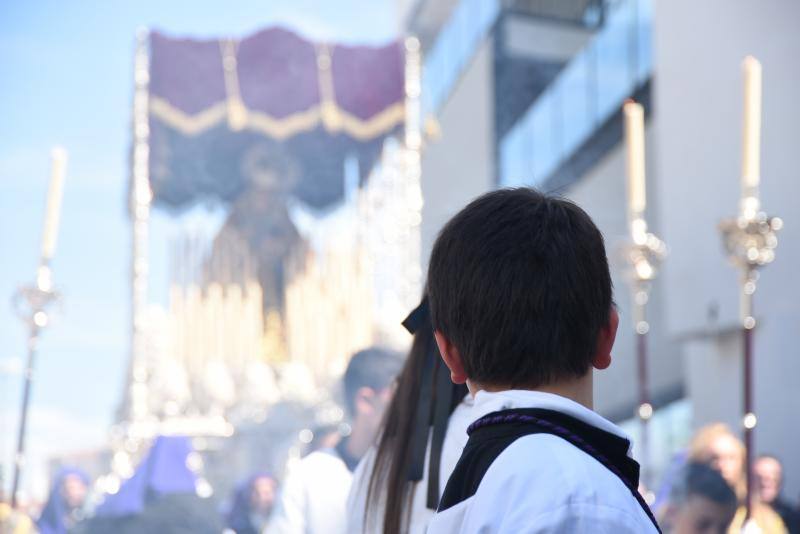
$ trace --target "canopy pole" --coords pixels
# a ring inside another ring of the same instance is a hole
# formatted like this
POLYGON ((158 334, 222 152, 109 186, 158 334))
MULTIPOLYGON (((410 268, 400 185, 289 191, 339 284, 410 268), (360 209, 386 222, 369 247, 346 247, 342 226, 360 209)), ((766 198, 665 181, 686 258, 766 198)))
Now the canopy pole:
POLYGON ((406 284, 401 290, 401 297, 409 309, 415 306, 422 290, 421 246, 421 230, 423 199, 421 185, 422 119, 421 99, 422 85, 422 65, 420 41, 416 37, 408 36, 404 42, 405 54, 404 84, 405 94, 405 133, 404 137, 405 151, 403 162, 405 180, 404 185, 407 228, 406 284))
POLYGON ((130 198, 130 210, 132 222, 131 309, 132 326, 127 403, 121 418, 129 424, 129 435, 133 438, 141 438, 140 425, 149 416, 148 383, 148 370, 146 360, 146 338, 149 274, 149 224, 152 196, 149 179, 149 33, 145 28, 137 31, 137 44, 134 69, 135 89, 133 107, 133 129, 132 174, 130 198))

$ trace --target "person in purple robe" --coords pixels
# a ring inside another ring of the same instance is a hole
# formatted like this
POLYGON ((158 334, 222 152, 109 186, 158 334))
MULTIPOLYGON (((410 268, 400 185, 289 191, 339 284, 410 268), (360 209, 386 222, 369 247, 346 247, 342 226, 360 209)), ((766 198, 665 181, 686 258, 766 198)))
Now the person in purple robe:
POLYGON ((277 482, 270 472, 259 472, 250 477, 236 487, 231 507, 226 516, 226 526, 237 534, 260 534, 265 527, 274 503, 277 486, 277 482))
POLYGON ((74 468, 62 468, 55 476, 51 491, 46 504, 36 524, 38 531, 42 534, 68 534, 83 518, 83 507, 86 497, 90 478, 82 471, 74 468))
POLYGON ((133 476, 124 482, 116 494, 109 495, 97 509, 95 517, 90 520, 82 532, 86 534, 119 534, 149 532, 164 534, 192 533, 201 534, 219 534, 224 529, 215 511, 216 506, 197 494, 198 477, 187 464, 193 450, 189 439, 185 437, 161 436, 155 440, 148 453, 135 470, 133 476))

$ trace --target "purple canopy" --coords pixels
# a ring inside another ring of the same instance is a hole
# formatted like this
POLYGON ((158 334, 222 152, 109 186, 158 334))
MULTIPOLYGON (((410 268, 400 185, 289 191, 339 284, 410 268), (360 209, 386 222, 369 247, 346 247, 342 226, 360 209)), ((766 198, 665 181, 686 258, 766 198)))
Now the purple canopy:
POLYGON ((397 41, 381 47, 349 46, 311 42, 283 28, 269 28, 239 41, 176 39, 155 32, 150 35, 149 119, 150 125, 150 177, 155 203, 178 209, 200 200, 218 200, 229 204, 251 189, 254 182, 263 182, 265 172, 272 175, 270 188, 280 195, 291 195, 319 208, 328 205, 342 196, 343 159, 350 155, 358 157, 362 173, 368 172, 378 155, 383 138, 401 129, 404 119, 404 59, 402 45, 397 41))

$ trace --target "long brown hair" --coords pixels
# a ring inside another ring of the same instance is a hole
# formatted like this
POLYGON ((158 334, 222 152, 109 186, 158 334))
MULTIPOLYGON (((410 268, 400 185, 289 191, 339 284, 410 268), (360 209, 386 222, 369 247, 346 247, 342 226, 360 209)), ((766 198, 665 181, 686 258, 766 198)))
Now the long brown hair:
MULTIPOLYGON (((399 376, 396 391, 386 411, 379 433, 374 466, 369 479, 364 519, 365 526, 381 519, 375 516, 381 505, 386 505, 382 521, 384 534, 400 534, 406 526, 416 482, 409 475, 413 462, 415 443, 423 438, 425 448, 436 401, 436 373, 447 372, 439 356, 426 308, 426 316, 415 332, 411 348, 404 367, 399 376), (426 376, 426 365, 435 370, 431 376, 426 376), (426 397, 432 400, 426 407, 421 399, 426 397), (420 414, 420 409, 429 412, 420 414)), ((451 385, 453 390, 444 392, 450 403, 448 416, 466 393, 466 388, 451 385)))

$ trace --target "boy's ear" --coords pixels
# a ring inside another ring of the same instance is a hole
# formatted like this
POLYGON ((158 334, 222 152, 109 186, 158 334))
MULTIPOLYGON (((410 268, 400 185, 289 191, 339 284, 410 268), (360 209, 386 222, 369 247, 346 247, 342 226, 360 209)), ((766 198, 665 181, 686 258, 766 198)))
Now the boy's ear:
POLYGON ((463 361, 458 350, 440 331, 436 330, 434 334, 437 345, 444 362, 450 371, 451 377, 451 381, 456 384, 465 384, 468 378, 464 370, 463 361))
POLYGON ((613 348, 619 324, 619 315, 615 307, 612 305, 609 315, 609 320, 607 324, 598 331, 597 344, 595 354, 591 363, 595 369, 602 370, 607 368, 611 365, 612 357, 611 352, 613 348))

